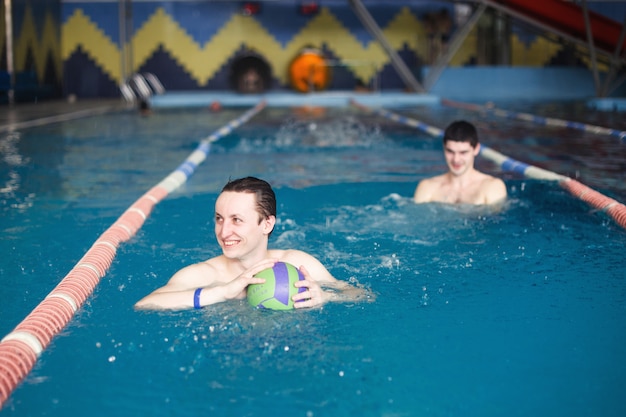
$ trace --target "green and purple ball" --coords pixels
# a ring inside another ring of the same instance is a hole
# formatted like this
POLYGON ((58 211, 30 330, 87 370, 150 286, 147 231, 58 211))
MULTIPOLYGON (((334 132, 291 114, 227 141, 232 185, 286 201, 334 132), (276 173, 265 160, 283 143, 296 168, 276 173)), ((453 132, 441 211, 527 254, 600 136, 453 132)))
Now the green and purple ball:
POLYGON ((252 284, 248 286, 247 297, 249 304, 258 308, 276 310, 289 310, 294 308, 292 296, 300 292, 306 291, 306 288, 298 288, 293 284, 300 280, 304 280, 304 276, 294 265, 283 262, 277 262, 272 268, 268 268, 259 272, 254 276, 265 279, 265 283, 261 284, 252 284))

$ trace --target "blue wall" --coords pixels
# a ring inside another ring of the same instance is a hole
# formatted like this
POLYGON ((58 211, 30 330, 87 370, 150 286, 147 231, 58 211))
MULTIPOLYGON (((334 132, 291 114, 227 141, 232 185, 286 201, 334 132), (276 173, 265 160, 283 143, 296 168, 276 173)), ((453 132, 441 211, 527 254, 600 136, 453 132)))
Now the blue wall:
MULTIPOLYGON (((233 90, 231 80, 233 63, 243 55, 252 52, 266 61, 271 71, 271 90, 290 90, 291 86, 287 72, 291 61, 307 45, 318 47, 333 64, 329 90, 351 90, 358 86, 388 91, 401 91, 405 87, 385 53, 364 27, 345 0, 318 0, 318 13, 304 15, 298 8, 302 1, 288 0, 260 2, 260 13, 252 16, 242 15, 242 1, 130 1, 127 40, 120 39, 119 4, 117 0, 80 1, 38 0, 13 0, 15 66, 23 91, 36 92, 24 97, 34 100, 49 96, 74 95, 80 98, 120 97, 119 86, 134 72, 150 72, 156 74, 168 90, 204 91, 233 90)), ((451 98, 476 99, 505 95, 523 98, 584 98, 594 96, 593 78, 588 68, 589 60, 583 55, 572 56, 572 50, 514 23, 509 41, 512 52, 510 66, 500 67, 478 66, 479 35, 476 30, 471 33, 430 92, 451 98)), ((445 8, 453 16, 453 3, 448 1, 400 0, 363 0, 365 4, 395 49, 416 77, 421 81, 432 61, 429 17, 445 8)), ((607 15, 620 22, 625 18, 626 4, 613 2, 589 2, 589 8, 607 15)), ((1 64, 6 68, 4 48, 1 64)), ((613 96, 625 94, 622 88, 613 96)))

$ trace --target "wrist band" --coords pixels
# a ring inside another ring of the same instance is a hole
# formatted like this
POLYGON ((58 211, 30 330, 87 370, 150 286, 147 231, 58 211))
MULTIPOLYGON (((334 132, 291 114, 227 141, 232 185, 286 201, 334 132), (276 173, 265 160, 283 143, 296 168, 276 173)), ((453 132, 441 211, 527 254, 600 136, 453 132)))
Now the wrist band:
POLYGON ((194 308, 197 309, 201 309, 202 307, 200 303, 200 296, 202 289, 203 288, 197 288, 194 293, 194 308))

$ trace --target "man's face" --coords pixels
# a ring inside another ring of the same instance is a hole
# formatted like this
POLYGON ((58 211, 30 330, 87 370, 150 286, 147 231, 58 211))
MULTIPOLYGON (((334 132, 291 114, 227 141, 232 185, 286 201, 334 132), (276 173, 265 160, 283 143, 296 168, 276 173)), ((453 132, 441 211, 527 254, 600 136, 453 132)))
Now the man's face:
POLYGON ((473 149, 469 142, 462 142, 447 140, 444 145, 444 153, 447 164, 451 173, 456 176, 462 175, 472 168, 474 164, 474 160, 480 149, 480 145, 478 145, 473 149))
POLYGON ((230 192, 223 192, 218 198, 215 205, 215 232, 216 238, 225 256, 232 258, 243 259, 250 255, 267 249, 267 236, 272 229, 275 221, 273 217, 259 221, 260 216, 256 209, 256 196, 252 193, 230 192))

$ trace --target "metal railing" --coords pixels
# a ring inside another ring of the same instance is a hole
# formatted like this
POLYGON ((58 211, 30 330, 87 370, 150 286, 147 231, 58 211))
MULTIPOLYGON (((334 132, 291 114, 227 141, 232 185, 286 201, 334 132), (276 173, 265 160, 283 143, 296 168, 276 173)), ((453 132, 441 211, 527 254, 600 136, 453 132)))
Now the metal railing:
POLYGON ((129 103, 134 103, 138 100, 145 101, 149 100, 154 95, 159 95, 165 93, 165 88, 157 77, 151 73, 137 73, 132 76, 120 86, 120 91, 124 99, 129 103))

